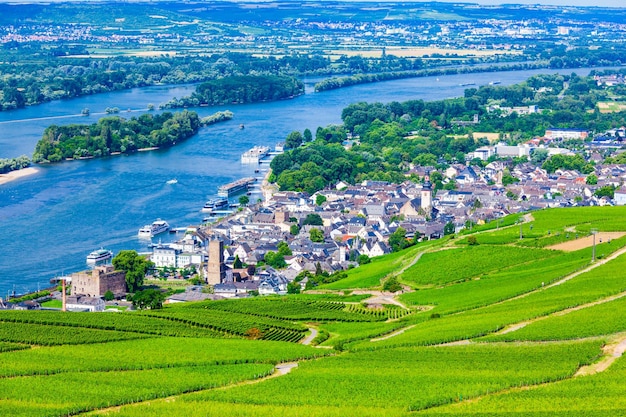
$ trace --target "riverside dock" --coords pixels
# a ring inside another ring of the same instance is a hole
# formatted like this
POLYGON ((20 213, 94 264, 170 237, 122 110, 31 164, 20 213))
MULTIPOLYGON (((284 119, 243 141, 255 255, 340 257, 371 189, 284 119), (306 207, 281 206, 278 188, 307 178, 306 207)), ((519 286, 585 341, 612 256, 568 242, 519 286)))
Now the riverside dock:
POLYGON ((233 195, 241 192, 246 191, 258 180, 253 177, 246 177, 221 186, 218 189, 218 196, 223 197, 229 197, 233 195))

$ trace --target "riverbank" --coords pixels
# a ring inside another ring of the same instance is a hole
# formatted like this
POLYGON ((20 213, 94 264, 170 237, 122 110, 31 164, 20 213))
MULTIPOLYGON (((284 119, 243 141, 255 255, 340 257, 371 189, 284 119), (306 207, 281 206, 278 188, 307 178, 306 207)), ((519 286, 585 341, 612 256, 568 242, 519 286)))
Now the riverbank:
POLYGON ((29 167, 18 170, 12 171, 8 173, 4 174, 0 174, 0 185, 10 182, 17 179, 35 174, 40 171, 36 168, 32 167, 29 167))
POLYGON ((266 173, 262 181, 261 189, 264 201, 269 201, 272 197, 275 192, 279 191, 278 187, 274 184, 269 182, 269 178, 272 172, 271 167, 266 173))

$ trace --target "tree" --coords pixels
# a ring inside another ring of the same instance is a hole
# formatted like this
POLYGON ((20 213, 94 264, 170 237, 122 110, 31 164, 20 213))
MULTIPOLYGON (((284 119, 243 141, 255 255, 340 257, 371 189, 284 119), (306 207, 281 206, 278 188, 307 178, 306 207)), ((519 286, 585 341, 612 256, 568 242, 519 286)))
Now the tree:
POLYGON ((324 234, 321 230, 316 228, 312 228, 310 231, 310 240, 313 242, 319 243, 324 242, 324 234))
POLYGON ((303 141, 303 137, 301 133, 297 131, 292 131, 287 137, 285 143, 285 148, 289 149, 293 149, 297 148, 301 145, 303 141))
POLYGON ((607 197, 612 199, 614 198, 614 194, 615 188, 614 186, 608 185, 609 186, 604 186, 597 189, 594 194, 595 196, 600 198, 603 197, 607 197))
POLYGON ((361 254, 360 256, 359 254, 357 261, 359 265, 362 265, 367 264, 371 262, 371 260, 369 256, 365 254, 361 254))
POLYGON ((323 221, 320 215, 315 213, 309 213, 303 222, 303 225, 323 226, 323 221))
POLYGON ((548 149, 535 149, 531 156, 531 162, 532 162, 536 165, 541 165, 549 157, 549 153, 548 149))
POLYGON ((133 306, 139 309, 161 309, 163 306, 163 302, 165 301, 166 295, 157 289, 147 289, 145 290, 136 292, 131 299, 133 306))
POLYGON ((290 234, 294 236, 298 235, 300 231, 300 229, 297 224, 294 224, 290 226, 290 234))
POLYGON ((277 244, 278 249, 278 253, 283 255, 284 256, 290 256, 292 255, 292 251, 289 246, 287 242, 283 241, 282 241, 277 244))
POLYGON ((309 130, 311 129, 306 128, 303 133, 303 138, 305 142, 310 142, 312 139, 312 132, 309 130))
POLYGON ((327 197, 321 194, 317 194, 316 197, 316 204, 317 206, 321 206, 323 203, 327 201, 327 197))
POLYGON ((233 264, 233 269, 240 269, 244 266, 243 265, 238 255, 236 255, 233 264))
POLYGON ((388 279, 385 282, 383 286, 383 290, 385 291, 392 292, 397 292, 402 290, 402 287, 395 276, 393 276, 388 279))
POLYGON ((406 236, 406 231, 403 227, 398 227, 389 237, 389 244, 392 248, 393 252, 399 251, 405 248, 409 245, 406 236))
POLYGON ((453 222, 448 222, 444 227, 444 235, 449 235, 454 234, 455 230, 455 226, 453 222))
POLYGON ((112 301, 114 299, 114 295, 112 291, 111 290, 107 290, 104 295, 104 297, 103 297, 105 301, 112 301))
POLYGON ((122 250, 113 258, 112 262, 116 270, 120 270, 125 271, 126 276, 127 292, 136 292, 143 284, 144 278, 148 270, 153 267, 153 263, 133 250, 122 250))
POLYGON ((250 200, 248 196, 247 195, 244 195, 240 196, 238 201, 241 206, 247 206, 250 200))
POLYGON ((586 184, 591 185, 596 185, 598 181, 598 177, 594 174, 591 174, 587 176, 586 180, 586 184))
POLYGON ((264 259, 266 264, 274 268, 278 269, 283 268, 287 266, 283 255, 279 253, 271 251, 268 251, 265 255, 264 259))
POLYGON ((287 286, 287 293, 290 294, 299 294, 301 290, 301 287, 299 283, 295 281, 291 281, 293 282, 289 282, 287 286))

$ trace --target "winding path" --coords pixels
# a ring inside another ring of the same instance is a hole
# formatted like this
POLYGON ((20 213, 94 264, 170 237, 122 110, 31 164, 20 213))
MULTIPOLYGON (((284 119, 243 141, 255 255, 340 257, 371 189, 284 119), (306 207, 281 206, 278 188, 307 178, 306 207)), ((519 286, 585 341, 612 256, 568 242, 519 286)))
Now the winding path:
POLYGON ((318 330, 316 328, 310 327, 309 326, 309 331, 312 333, 306 337, 300 343, 304 345, 310 345, 315 338, 316 338, 318 334, 318 330))

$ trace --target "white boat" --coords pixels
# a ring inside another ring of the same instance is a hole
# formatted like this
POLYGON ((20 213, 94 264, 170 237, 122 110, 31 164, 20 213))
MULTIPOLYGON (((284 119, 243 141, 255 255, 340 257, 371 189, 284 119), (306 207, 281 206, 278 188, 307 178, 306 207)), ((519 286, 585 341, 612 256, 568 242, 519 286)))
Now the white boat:
POLYGON ((98 250, 92 251, 87 257, 86 259, 88 264, 96 264, 104 262, 112 258, 113 254, 113 252, 109 250, 102 248, 98 250))
POLYGON ((146 225, 139 229, 138 234, 139 237, 143 237, 150 238, 154 236, 167 231, 170 229, 170 225, 166 221, 158 219, 150 225, 146 225))
POLYGON ((165 182, 168 184, 176 184, 178 182, 177 179, 172 179, 165 182))
POLYGON ((217 197, 219 198, 212 199, 207 201, 204 205, 201 211, 204 212, 212 212, 216 210, 219 210, 228 208, 229 203, 228 198, 224 197, 217 197))

